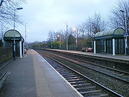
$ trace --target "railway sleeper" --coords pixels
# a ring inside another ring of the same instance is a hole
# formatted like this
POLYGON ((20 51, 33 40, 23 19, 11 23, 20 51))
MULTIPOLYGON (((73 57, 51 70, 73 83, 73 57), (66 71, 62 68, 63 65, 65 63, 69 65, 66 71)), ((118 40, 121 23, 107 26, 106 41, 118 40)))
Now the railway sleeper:
POLYGON ((55 68, 57 71, 62 72, 68 72, 65 70, 61 70, 61 68, 55 68))
POLYGON ((65 71, 59 71, 60 73, 65 74, 74 74, 72 72, 68 72, 67 70, 65 71))
POLYGON ((66 81, 70 82, 81 81, 83 81, 83 79, 69 79, 66 81))
POLYGON ((84 79, 76 78, 64 78, 68 81, 70 82, 73 81, 71 82, 80 81, 84 81, 84 79))
POLYGON ((75 85, 86 84, 90 84, 86 82, 74 82, 76 83, 72 83, 70 84, 75 85))
POLYGON ((75 75, 73 73, 65 71, 66 72, 62 71, 58 71, 60 74, 65 75, 75 75))
POLYGON ((67 72, 58 72, 63 75, 68 75, 66 76, 70 75, 74 75, 75 74, 65 71, 67 72))
MULTIPOLYGON (((81 82, 84 82, 84 80, 73 80, 68 82, 72 83, 81 82)), ((86 81, 85 80, 85 82, 86 82, 86 81)))
POLYGON ((109 95, 107 94, 101 94, 99 95, 88 96, 83 96, 86 97, 109 97, 109 95))
POLYGON ((76 77, 69 77, 67 78, 66 76, 66 79, 80 79, 85 80, 83 78, 75 76, 76 77))
POLYGON ((88 86, 86 87, 76 88, 80 93, 80 91, 84 91, 95 90, 96 88, 96 86, 88 86))
POLYGON ((66 79, 80 79, 80 78, 76 76, 71 76, 73 77, 66 77, 66 79))
POLYGON ((68 72, 66 69, 58 68, 56 68, 56 70, 63 71, 63 72, 67 71, 68 72))
POLYGON ((69 82, 72 84, 77 84, 82 83, 86 83, 86 81, 76 81, 74 82, 69 82))
POLYGON ((90 83, 86 83, 84 84, 75 84, 71 86, 74 86, 75 88, 84 87, 91 86, 91 84, 90 83))
POLYGON ((65 75, 61 74, 66 78, 67 77, 76 77, 76 75, 71 74, 73 75, 65 75))
POLYGON ((64 78, 69 79, 81 79, 76 76, 71 76, 73 77, 69 76, 68 78, 68 76, 64 78))
POLYGON ((82 83, 70 83, 73 85, 91 85, 91 83, 84 82, 82 83))
POLYGON ((80 91, 81 94, 87 97, 87 96, 91 96, 89 97, 94 96, 100 97, 101 94, 103 94, 101 90, 90 90, 88 91, 80 91))

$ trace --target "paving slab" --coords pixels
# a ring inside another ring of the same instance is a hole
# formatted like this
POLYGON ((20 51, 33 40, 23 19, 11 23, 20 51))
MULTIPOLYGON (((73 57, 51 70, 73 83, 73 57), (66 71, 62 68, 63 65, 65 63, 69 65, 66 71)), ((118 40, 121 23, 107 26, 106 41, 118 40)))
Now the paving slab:
POLYGON ((32 60, 32 56, 31 55, 27 55, 29 56, 26 56, 22 59, 16 59, 15 61, 11 62, 5 67, 2 70, 2 71, 6 71, 11 73, 5 82, 4 86, 3 87, 0 92, 0 97, 36 97, 37 94, 36 91, 35 77, 34 74, 34 68, 32 60))

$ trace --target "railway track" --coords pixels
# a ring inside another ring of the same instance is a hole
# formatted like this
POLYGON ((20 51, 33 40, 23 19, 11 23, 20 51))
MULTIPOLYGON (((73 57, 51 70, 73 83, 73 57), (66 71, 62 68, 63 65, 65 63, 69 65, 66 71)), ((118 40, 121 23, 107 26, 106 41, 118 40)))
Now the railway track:
POLYGON ((110 77, 114 78, 123 82, 129 83, 129 73, 121 70, 115 69, 108 67, 96 64, 92 62, 87 62, 89 61, 82 60, 79 58, 75 58, 70 56, 60 55, 54 54, 54 56, 61 58, 74 63, 77 64, 78 64, 84 67, 95 71, 103 74, 106 75, 110 76, 110 77))
POLYGON ((82 62, 90 64, 104 68, 110 70, 117 72, 123 73, 129 75, 129 72, 123 71, 125 70, 116 69, 115 67, 111 67, 105 66, 103 64, 99 65, 101 64, 93 62, 92 61, 88 61, 84 59, 83 60, 81 56, 81 58, 76 55, 74 55, 74 57, 69 55, 61 54, 63 56, 71 58, 82 62))
POLYGON ((123 96, 119 94, 104 86, 100 84, 86 76, 71 68, 59 61, 54 57, 50 55, 46 55, 45 53, 45 57, 47 57, 47 61, 50 62, 50 63, 64 78, 75 88, 85 97, 123 97, 123 96))
POLYGON ((56 53, 61 55, 70 56, 68 57, 73 57, 86 62, 90 64, 96 64, 102 66, 104 66, 106 68, 107 67, 108 69, 108 67, 112 69, 117 69, 115 70, 123 71, 129 73, 129 65, 128 67, 129 62, 128 61, 114 60, 111 58, 106 58, 108 59, 105 58, 97 57, 90 55, 92 56, 87 55, 89 56, 82 54, 78 54, 70 52, 65 51, 67 52, 62 51, 50 50, 45 50, 47 51, 51 51, 49 52, 56 53))

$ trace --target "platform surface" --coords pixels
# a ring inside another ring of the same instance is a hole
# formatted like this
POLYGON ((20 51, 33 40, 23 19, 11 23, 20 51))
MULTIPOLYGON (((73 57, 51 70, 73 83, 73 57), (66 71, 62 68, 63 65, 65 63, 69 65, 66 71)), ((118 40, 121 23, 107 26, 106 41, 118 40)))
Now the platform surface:
POLYGON ((11 72, 10 76, 9 77, 6 81, 4 85, 4 86, 0 92, 0 97, 81 97, 81 96, 74 88, 69 85, 67 81, 62 78, 62 76, 53 69, 48 62, 35 51, 33 50, 29 50, 28 53, 29 54, 22 59, 18 59, 13 62, 12 62, 5 67, 3 71, 7 71, 11 72))

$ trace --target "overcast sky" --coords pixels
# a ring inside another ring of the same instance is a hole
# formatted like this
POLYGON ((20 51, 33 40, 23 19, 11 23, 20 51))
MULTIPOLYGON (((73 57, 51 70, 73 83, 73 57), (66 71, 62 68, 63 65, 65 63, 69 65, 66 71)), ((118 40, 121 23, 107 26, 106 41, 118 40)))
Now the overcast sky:
MULTIPOLYGON (((61 29, 65 29, 65 24, 67 24, 71 27, 78 25, 86 21, 89 16, 94 16, 95 13, 99 13, 103 19, 104 18, 106 20, 110 17, 112 8, 114 7, 119 0, 26 0, 26 1, 23 5, 23 10, 19 12, 18 10, 18 12, 22 18, 21 18, 27 26, 27 40, 28 42, 41 41, 47 40, 48 36, 48 34, 50 30, 57 31, 61 29)), ((23 26, 18 28, 21 32, 24 37, 24 28, 23 26)))

